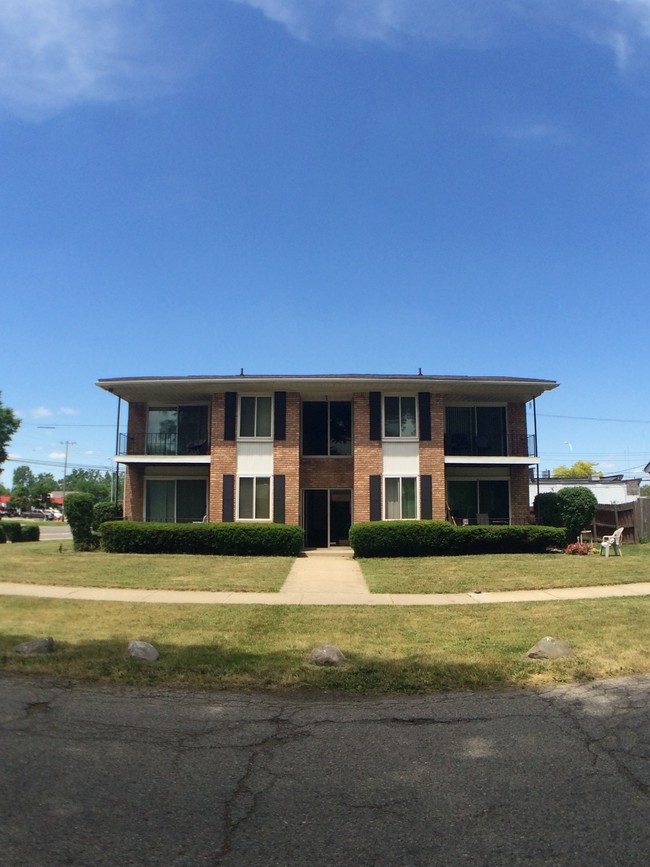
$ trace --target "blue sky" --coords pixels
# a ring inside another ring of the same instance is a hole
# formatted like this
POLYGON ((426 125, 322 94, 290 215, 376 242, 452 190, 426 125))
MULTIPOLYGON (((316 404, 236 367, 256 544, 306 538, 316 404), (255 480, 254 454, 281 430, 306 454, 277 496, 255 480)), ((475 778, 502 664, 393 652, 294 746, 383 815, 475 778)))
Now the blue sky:
POLYGON ((542 468, 592 459, 604 471, 635 476, 650 459, 650 408, 646 397, 650 213, 650 0, 292 0, 0 0, 0 277, 3 357, 2 400, 24 419, 0 480, 8 485, 18 463, 61 476, 66 440, 71 465, 110 467, 114 451, 117 402, 93 384, 99 378, 146 375, 362 372, 521 376, 557 380, 562 386, 537 401, 542 468))

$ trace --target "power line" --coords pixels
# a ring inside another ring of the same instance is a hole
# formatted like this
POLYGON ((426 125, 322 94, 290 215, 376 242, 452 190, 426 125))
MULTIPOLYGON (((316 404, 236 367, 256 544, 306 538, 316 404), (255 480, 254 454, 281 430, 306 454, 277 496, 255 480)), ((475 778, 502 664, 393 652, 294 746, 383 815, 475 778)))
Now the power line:
POLYGON ((604 417, 589 417, 577 416, 561 415, 542 413, 538 412, 537 417, 555 418, 559 419, 576 420, 582 420, 606 422, 624 423, 643 424, 650 424, 650 420, 630 419, 602 418, 604 417))

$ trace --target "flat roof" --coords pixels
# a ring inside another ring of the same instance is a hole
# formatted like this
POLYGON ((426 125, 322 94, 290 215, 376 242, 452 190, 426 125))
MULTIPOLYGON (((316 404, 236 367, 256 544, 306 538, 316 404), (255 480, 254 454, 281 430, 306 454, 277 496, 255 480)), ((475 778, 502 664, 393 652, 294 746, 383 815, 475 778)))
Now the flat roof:
POLYGON ((226 391, 255 392, 275 384, 277 390, 298 391, 321 394, 351 392, 362 390, 390 390, 396 392, 413 392, 414 388, 445 394, 448 399, 469 400, 506 400, 527 401, 557 387, 559 383, 549 380, 502 376, 454 376, 415 374, 349 374, 251 375, 242 373, 235 375, 150 376, 103 378, 96 382, 97 386, 128 401, 147 401, 208 400, 214 392, 226 391))

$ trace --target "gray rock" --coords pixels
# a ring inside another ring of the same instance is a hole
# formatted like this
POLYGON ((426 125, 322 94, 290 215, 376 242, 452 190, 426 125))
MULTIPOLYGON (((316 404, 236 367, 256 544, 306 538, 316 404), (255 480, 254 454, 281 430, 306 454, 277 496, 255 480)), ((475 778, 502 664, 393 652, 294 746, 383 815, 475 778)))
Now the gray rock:
POLYGON ((45 637, 41 638, 35 639, 22 643, 12 648, 14 652, 25 654, 44 654, 54 652, 54 641, 52 637, 45 637))
POLYGON ((129 642, 125 656, 137 659, 151 662, 156 661, 159 657, 159 653, 153 645, 147 642, 139 640, 133 640, 129 642))
POLYGON ((311 652, 309 656, 309 663, 321 666, 333 666, 338 667, 343 666, 346 660, 344 655, 338 647, 330 645, 317 645, 311 652))
POLYGON ((569 645, 563 641, 550 636, 546 636, 539 641, 527 652, 526 657, 534 659, 556 659, 566 657, 575 657, 575 654, 569 645))

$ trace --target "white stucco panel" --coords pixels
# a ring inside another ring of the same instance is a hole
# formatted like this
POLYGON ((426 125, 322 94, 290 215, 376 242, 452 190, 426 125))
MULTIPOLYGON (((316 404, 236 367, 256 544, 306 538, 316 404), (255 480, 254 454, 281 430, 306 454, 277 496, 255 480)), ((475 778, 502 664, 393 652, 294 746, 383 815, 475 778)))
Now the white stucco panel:
POLYGON ((239 441, 237 444, 237 474, 247 476, 269 476, 273 474, 273 442, 245 442, 239 441))
POLYGON ((393 476, 415 476, 419 475, 419 443, 415 441, 397 442, 399 441, 385 441, 382 448, 383 456, 383 474, 393 476))

